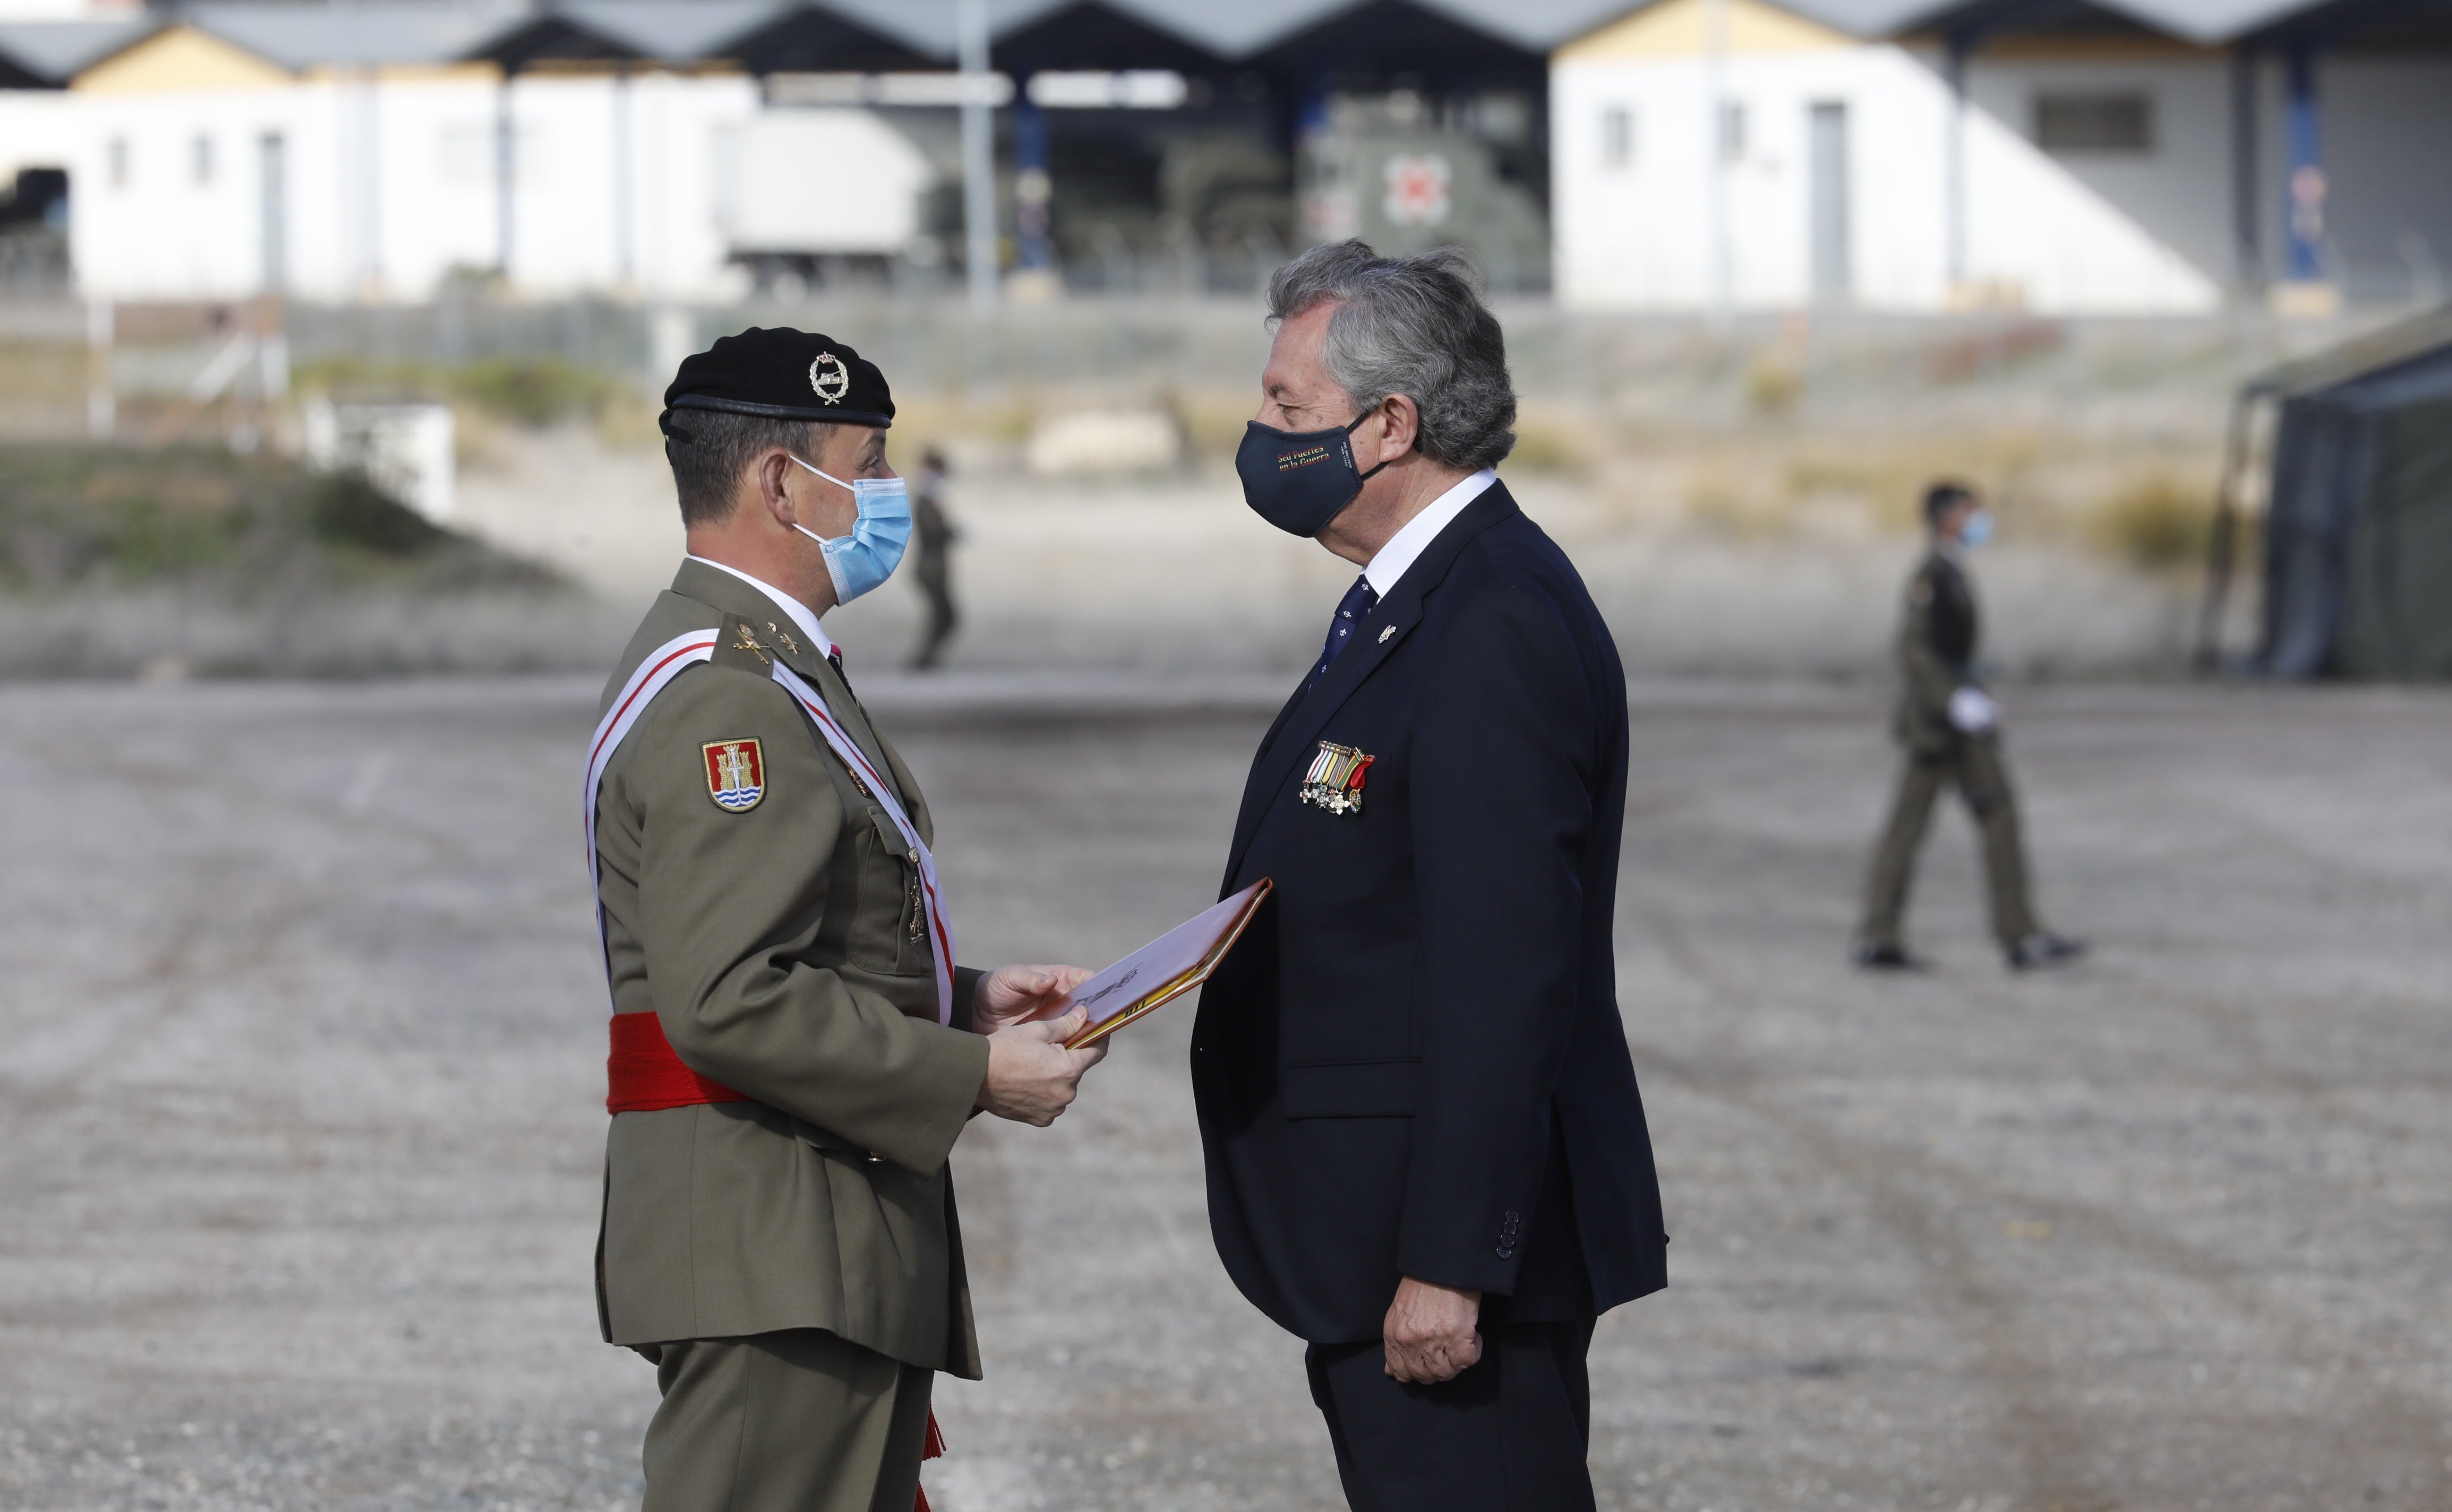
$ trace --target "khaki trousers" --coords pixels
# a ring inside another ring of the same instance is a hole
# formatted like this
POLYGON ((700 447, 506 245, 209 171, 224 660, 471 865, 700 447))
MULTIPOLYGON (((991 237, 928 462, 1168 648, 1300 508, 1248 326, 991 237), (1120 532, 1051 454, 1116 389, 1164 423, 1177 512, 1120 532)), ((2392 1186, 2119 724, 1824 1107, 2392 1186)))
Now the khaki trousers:
POLYGON ((2019 815, 1998 736, 1956 737, 1948 749, 1938 752, 1910 751, 1871 868, 1860 937, 1870 944, 1904 947, 1904 922, 1915 864, 1936 799, 1945 784, 1957 786, 1982 835, 1993 933, 2005 946, 2041 931, 2030 907, 2019 815))
POLYGON ((682 1341, 640 1348, 656 1364, 662 1399, 646 1430, 643 1459, 646 1484, 643 1512, 913 1512, 935 1372, 900 1363, 820 1330, 799 1329, 735 1338, 682 1341))

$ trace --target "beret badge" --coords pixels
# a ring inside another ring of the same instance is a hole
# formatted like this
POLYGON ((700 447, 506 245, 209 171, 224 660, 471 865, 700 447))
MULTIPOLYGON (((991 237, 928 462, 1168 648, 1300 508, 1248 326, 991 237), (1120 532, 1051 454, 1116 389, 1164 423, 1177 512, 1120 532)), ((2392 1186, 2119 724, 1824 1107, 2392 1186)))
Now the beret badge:
POLYGON ((812 390, 828 405, 840 404, 851 386, 851 375, 845 363, 830 350, 819 354, 811 363, 808 375, 812 390))

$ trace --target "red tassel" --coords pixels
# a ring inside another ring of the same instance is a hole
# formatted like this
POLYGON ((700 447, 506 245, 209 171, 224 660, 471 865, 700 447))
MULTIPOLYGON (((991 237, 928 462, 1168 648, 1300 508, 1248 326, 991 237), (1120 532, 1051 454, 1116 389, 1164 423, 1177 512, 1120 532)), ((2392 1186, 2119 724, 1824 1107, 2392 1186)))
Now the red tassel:
MULTIPOLYGON (((929 1416, 923 1448, 923 1461, 943 1457, 946 1452, 945 1442, 932 1408, 929 1416)), ((917 1491, 915 1512, 932 1512, 923 1486, 917 1491)))

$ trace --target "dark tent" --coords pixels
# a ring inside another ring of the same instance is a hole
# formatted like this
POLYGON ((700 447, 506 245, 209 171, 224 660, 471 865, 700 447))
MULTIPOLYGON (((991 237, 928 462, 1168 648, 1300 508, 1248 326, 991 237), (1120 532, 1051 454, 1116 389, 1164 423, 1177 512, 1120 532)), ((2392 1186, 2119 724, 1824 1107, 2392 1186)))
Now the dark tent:
POLYGON ((2404 679, 2452 677, 2452 307, 2264 374, 2243 390, 2242 404, 2270 403, 2277 409, 2264 520, 2263 635, 2255 664, 2270 677, 2404 679))

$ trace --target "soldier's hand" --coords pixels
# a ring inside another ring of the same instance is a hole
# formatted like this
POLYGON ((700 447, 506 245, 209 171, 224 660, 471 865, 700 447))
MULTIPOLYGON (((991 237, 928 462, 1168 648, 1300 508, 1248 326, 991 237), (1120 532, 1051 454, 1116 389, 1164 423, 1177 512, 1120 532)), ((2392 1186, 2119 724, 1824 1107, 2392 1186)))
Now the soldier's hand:
POLYGON ((974 1004, 974 1025, 978 1032, 991 1034, 1007 1027, 1038 1018, 1055 1008, 1064 996, 1096 972, 1083 967, 1053 965, 1011 965, 999 969, 981 979, 974 1004))
POLYGON ((1050 1125, 1078 1095, 1079 1078, 1107 1053, 1104 1041, 1080 1050, 1067 1050, 1062 1042, 1085 1027, 1086 1011, 1077 1008, 1058 1018, 1014 1025, 988 1035, 990 1058, 978 1106, 998 1116, 1043 1127, 1050 1125))

